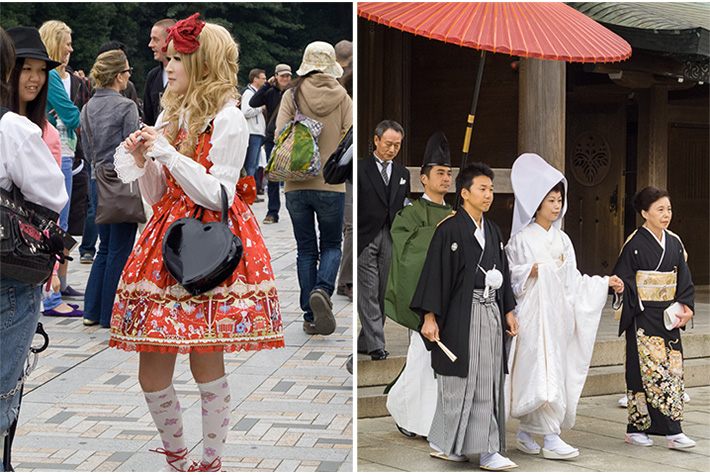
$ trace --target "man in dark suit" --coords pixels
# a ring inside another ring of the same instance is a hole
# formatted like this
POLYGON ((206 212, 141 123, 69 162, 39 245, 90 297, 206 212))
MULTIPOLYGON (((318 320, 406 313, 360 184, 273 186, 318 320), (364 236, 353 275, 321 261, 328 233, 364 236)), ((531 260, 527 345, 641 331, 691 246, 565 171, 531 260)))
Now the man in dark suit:
POLYGON ((394 121, 384 120, 377 125, 374 138, 375 150, 371 156, 360 161, 358 168, 358 311, 362 328, 358 338, 358 352, 370 355, 373 360, 385 360, 388 354, 385 350, 384 327, 384 300, 387 280, 391 258, 391 242, 390 227, 397 212, 402 209, 409 195, 410 181, 409 171, 403 166, 394 162, 404 137, 404 131, 401 125, 394 121))
POLYGON ((151 30, 151 39, 149 46, 153 51, 154 59, 160 63, 148 73, 146 80, 144 95, 144 111, 143 122, 150 126, 154 125, 161 111, 160 102, 163 93, 167 85, 167 76, 165 69, 168 63, 167 54, 161 50, 166 46, 167 34, 167 28, 171 27, 175 25, 175 20, 169 19, 164 19, 155 23, 151 30))

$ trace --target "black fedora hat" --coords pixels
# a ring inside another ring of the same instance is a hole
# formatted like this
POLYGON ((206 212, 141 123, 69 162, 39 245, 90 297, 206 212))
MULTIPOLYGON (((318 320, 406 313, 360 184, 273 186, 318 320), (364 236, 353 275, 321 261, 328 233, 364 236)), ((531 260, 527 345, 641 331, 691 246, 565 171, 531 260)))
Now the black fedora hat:
POLYGON ((440 166, 451 167, 450 148, 447 138, 443 132, 435 132, 428 140, 423 159, 422 167, 429 166, 440 166))
POLYGON ((47 62, 47 70, 49 71, 62 64, 53 60, 48 56, 46 48, 41 39, 39 31, 35 28, 27 27, 16 27, 7 30, 8 35, 10 36, 14 44, 17 58, 27 58, 41 60, 47 62))

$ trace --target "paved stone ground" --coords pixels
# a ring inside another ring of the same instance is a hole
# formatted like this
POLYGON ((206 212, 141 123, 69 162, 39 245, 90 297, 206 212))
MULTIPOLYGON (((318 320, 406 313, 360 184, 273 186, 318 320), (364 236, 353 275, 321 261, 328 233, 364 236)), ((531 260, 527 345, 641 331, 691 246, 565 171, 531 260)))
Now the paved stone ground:
MULTIPOLYGON (((286 348, 252 353, 228 354, 225 359, 232 396, 231 427, 223 461, 223 469, 229 471, 344 471, 353 472, 353 380, 344 365, 352 350, 352 305, 346 297, 333 295, 337 327, 331 336, 308 336, 303 332, 296 273, 296 247, 283 195, 279 224, 261 225, 273 261, 285 330, 286 348)), ((136 354, 108 348, 108 329, 83 326, 80 318, 43 317, 42 321, 51 339, 50 347, 40 355, 38 366, 26 385, 13 452, 13 465, 17 471, 159 471, 164 463, 164 458, 147 450, 161 445, 137 382, 138 358, 136 354)), ((202 450, 199 393, 190 373, 185 355, 178 357, 174 381, 182 405, 188 444, 193 459, 199 459, 202 450)), ((78 290, 84 291, 91 266, 79 264, 77 251, 70 266, 69 283, 78 290)), ((266 214, 266 202, 252 207, 260 222, 266 214)))
MULTIPOLYGON (((540 455, 526 455, 516 449, 515 444, 518 422, 514 418, 508 421, 506 431, 508 450, 506 455, 520 467, 509 472, 570 472, 593 471, 618 472, 710 472, 710 387, 688 388, 691 401, 686 404, 683 431, 697 442, 696 447, 686 451, 668 450, 665 437, 651 436, 654 441, 654 447, 640 447, 628 445, 623 439, 626 426, 626 409, 617 406, 619 395, 586 397, 580 399, 575 427, 562 432, 561 437, 570 444, 580 449, 580 457, 565 461, 546 460, 540 455)), ((409 439, 399 433, 391 416, 371 419, 358 419, 358 471, 363 472, 446 472, 478 470, 478 456, 473 456, 470 463, 460 463, 448 462, 430 457, 431 449, 426 441, 420 437, 409 439)), ((541 437, 535 437, 538 443, 542 443, 541 437)))

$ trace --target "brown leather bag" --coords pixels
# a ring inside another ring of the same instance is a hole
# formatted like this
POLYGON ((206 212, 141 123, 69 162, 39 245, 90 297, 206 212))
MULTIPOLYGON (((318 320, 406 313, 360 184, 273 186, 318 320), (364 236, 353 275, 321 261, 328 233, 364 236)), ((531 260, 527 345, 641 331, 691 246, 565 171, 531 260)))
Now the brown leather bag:
POLYGON ((122 182, 113 166, 101 165, 96 165, 91 131, 89 123, 89 112, 87 108, 86 115, 86 131, 91 150, 91 160, 97 186, 97 198, 95 220, 95 224, 130 223, 143 223, 147 221, 138 184, 133 182, 127 184, 122 182))

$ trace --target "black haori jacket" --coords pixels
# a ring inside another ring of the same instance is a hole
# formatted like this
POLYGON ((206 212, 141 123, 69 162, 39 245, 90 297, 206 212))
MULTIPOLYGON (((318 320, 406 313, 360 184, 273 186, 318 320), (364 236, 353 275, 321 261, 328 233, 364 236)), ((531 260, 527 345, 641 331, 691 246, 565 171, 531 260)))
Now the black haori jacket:
MULTIPOLYGON (((419 314, 421 319, 420 330, 426 313, 434 312, 439 329, 440 341, 458 357, 453 363, 437 345, 424 338, 427 348, 431 351, 432 367, 436 373, 450 376, 467 377, 468 371, 470 322, 473 290, 485 288, 485 275, 478 267, 481 247, 474 235, 476 227, 471 218, 462 207, 456 214, 439 225, 432 239, 421 275, 410 308, 419 314)), ((511 287, 507 259, 500 229, 494 222, 484 218, 486 246, 479 265, 488 271, 495 266, 503 275, 503 283, 496 293, 496 300, 500 309, 503 340, 501 357, 507 374, 507 363, 506 338, 511 338, 505 333, 506 327, 505 314, 514 309, 516 304, 511 287)))

